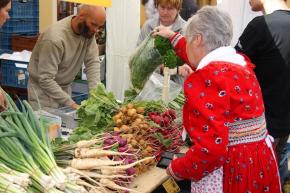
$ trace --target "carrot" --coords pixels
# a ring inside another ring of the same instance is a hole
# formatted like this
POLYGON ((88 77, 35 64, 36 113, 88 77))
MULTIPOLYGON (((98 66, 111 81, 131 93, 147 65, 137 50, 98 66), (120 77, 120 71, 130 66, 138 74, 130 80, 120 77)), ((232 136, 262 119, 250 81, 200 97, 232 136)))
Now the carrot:
POLYGON ((91 149, 84 148, 80 149, 75 149, 75 157, 78 158, 97 158, 106 156, 115 155, 124 155, 129 156, 133 155, 133 154, 122 152, 118 152, 106 150, 100 149, 91 149))
POLYGON ((100 183, 104 186, 108 188, 116 190, 120 190, 139 193, 141 192, 135 190, 123 187, 118 185, 112 181, 107 179, 100 179, 100 183))
POLYGON ((119 165, 123 163, 123 161, 119 161, 105 160, 94 158, 86 158, 84 159, 73 159, 71 162, 71 167, 77 169, 84 170, 97 169, 101 167, 106 166, 119 165))

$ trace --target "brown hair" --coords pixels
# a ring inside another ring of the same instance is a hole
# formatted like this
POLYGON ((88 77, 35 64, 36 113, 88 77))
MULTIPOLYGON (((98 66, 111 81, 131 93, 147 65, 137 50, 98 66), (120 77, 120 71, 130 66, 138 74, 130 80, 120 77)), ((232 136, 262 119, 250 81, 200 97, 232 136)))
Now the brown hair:
POLYGON ((0 9, 4 8, 10 1, 11 3, 11 0, 0 0, 0 9))
POLYGON ((167 5, 172 6, 178 10, 180 10, 182 5, 182 0, 154 0, 155 7, 156 7, 157 9, 158 5, 162 4, 160 5, 167 5))

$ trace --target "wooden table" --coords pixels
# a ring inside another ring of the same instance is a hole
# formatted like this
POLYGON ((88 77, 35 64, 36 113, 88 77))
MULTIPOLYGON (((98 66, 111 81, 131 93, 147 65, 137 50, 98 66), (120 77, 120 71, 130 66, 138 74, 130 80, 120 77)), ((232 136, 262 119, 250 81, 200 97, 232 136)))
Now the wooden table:
POLYGON ((149 193, 153 191, 158 187, 165 181, 170 177, 166 174, 166 171, 167 170, 156 167, 154 167, 152 168, 146 172, 136 177, 136 178, 130 186, 131 189, 138 191, 141 193, 149 193))

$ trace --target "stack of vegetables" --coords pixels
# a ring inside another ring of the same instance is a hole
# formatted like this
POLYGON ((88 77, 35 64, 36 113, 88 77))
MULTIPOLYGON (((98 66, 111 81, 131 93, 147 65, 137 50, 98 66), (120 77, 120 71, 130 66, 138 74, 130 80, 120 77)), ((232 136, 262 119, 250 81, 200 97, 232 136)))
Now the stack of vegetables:
POLYGON ((112 93, 107 91, 106 90, 103 84, 99 83, 96 88, 90 92, 90 98, 82 102, 80 107, 77 112, 79 120, 78 122, 78 126, 71 135, 69 140, 71 143, 75 143, 81 140, 86 139, 91 139, 95 135, 102 132, 108 128, 113 126, 113 121, 112 117, 119 108, 119 104, 112 93))
MULTIPOLYGON (((69 179, 57 165, 54 158, 51 148, 50 140, 47 134, 47 130, 43 125, 35 116, 29 104, 25 101, 21 103, 23 112, 19 111, 12 99, 6 94, 6 99, 8 104, 7 111, 0 113, 0 162, 3 166, 2 170, 3 176, 9 177, 3 173, 6 171, 3 168, 9 168, 13 171, 17 171, 14 176, 20 173, 24 173, 28 175, 32 183, 28 182, 29 186, 26 183, 20 190, 34 193, 41 192, 86 192, 85 189, 69 179)), ((6 192, 8 187, 10 187, 10 182, 3 186, 3 182, 5 182, 2 177, 0 190, 6 192)))
POLYGON ((139 156, 143 157, 150 156, 155 156, 158 160, 159 155, 166 151, 179 152, 179 147, 183 145, 181 138, 181 125, 175 121, 176 119, 176 112, 171 109, 161 111, 147 112, 145 116, 145 107, 136 107, 131 103, 123 106, 117 114, 113 118, 115 124, 114 131, 117 135, 118 134, 121 138, 126 140, 128 144, 125 148, 126 149, 139 151, 139 156))
POLYGON ((16 193, 25 193, 31 183, 31 180, 29 179, 29 175, 25 173, 21 173, 16 171, 9 168, 5 165, 1 163, 0 164, 0 190, 5 192, 16 193))
POLYGON ((135 168, 137 166, 141 163, 146 163, 154 161, 154 157, 147 157, 143 159, 138 159, 136 152, 130 151, 127 149, 119 150, 123 147, 127 145, 126 142, 116 135, 111 135, 107 133, 105 134, 101 134, 90 140, 84 140, 74 144, 70 144, 55 146, 54 153, 59 164, 66 167, 65 171, 78 177, 78 183, 83 185, 92 192, 101 192, 108 193, 106 192, 124 191, 137 192, 126 187, 137 174, 135 168))

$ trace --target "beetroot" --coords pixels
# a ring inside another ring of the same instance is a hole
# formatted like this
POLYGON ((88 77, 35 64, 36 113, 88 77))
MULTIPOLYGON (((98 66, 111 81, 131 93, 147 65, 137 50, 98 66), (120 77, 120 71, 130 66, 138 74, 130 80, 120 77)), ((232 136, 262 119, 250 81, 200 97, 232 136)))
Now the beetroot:
POLYGON ((110 146, 117 142, 115 139, 111 138, 108 138, 104 140, 104 146, 110 146))
POLYGON ((127 145, 127 139, 123 139, 121 137, 118 141, 119 145, 119 147, 123 147, 123 146, 127 145))
POLYGON ((128 146, 126 145, 122 147, 120 147, 118 148, 118 152, 126 152, 128 150, 128 146))
POLYGON ((130 168, 126 170, 126 174, 129 176, 133 175, 137 172, 136 171, 134 168, 130 168))

